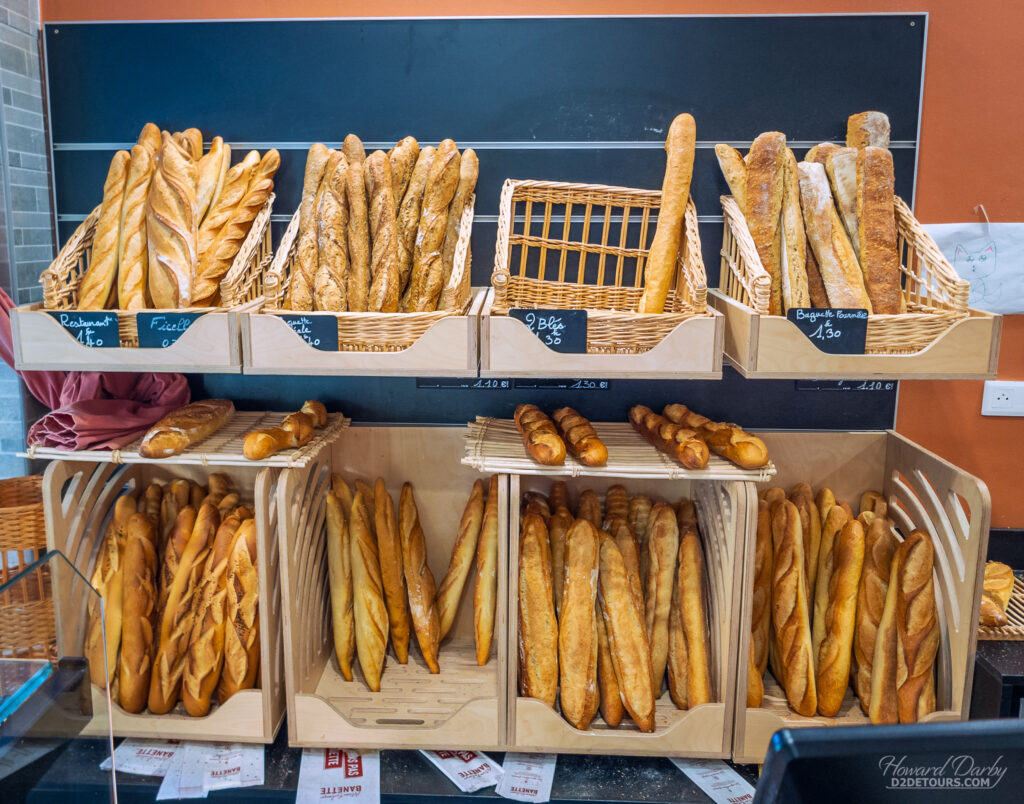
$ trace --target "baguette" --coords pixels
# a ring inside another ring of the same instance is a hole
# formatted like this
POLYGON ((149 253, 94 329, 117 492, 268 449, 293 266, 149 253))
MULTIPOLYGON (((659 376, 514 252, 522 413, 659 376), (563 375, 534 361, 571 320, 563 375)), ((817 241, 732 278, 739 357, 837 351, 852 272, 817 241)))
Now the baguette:
POLYGON ((833 718, 839 713, 850 679, 851 653, 854 634, 858 591, 864 559, 865 541, 864 529, 858 521, 846 521, 835 541, 834 558, 834 569, 829 583, 827 608, 823 616, 824 635, 816 654, 816 682, 818 714, 833 718))
POLYGON ((118 277, 118 257, 121 219, 126 187, 129 178, 131 157, 127 151, 116 151, 111 162, 104 185, 103 196, 93 237, 89 266, 80 283, 78 297, 78 310, 102 310, 110 307, 117 298, 115 283, 118 277))
MULTIPOLYGON (((138 510, 150 517, 155 526, 159 523, 160 509, 163 493, 163 488, 160 483, 153 482, 147 486, 139 501, 138 510)), ((158 537, 154 534, 154 544, 158 542, 158 537)))
POLYGON ((217 699, 222 704, 237 692, 255 687, 260 661, 260 624, 258 616, 257 533, 255 520, 247 519, 241 523, 235 535, 233 548, 228 563, 226 581, 225 618, 225 659, 217 689, 217 699))
POLYGON ((888 117, 884 113, 875 111, 867 111, 852 115, 848 119, 847 125, 846 146, 860 149, 871 146, 883 148, 888 148, 890 136, 890 126, 888 117))
POLYGON ((599 578, 599 595, 600 611, 605 623, 613 667, 622 698, 623 705, 642 733, 654 731, 655 695, 652 685, 650 646, 646 634, 644 620, 636 606, 631 593, 623 560, 615 540, 605 538, 600 545, 599 578))
POLYGON ((884 495, 877 491, 871 491, 863 492, 860 500, 859 513, 870 512, 877 516, 885 517, 887 514, 887 506, 884 495))
MULTIPOLYGON (((394 503, 382 478, 378 477, 375 483, 373 500, 374 512, 374 528, 376 536, 383 591, 388 612, 389 629, 392 646, 399 664, 406 664, 408 660, 408 650, 412 623, 406 598, 407 594, 404 565, 404 545, 406 534, 404 524, 401 534, 396 521, 394 503)), ((409 586, 409 603, 413 603, 413 589, 409 586)), ((402 493, 403 504, 405 499, 405 487, 402 493)), ((415 509, 409 514, 415 516, 415 509)))
POLYGON ((233 403, 225 399, 208 399, 186 405, 166 415, 150 428, 139 445, 139 453, 142 457, 154 459, 166 458, 180 453, 190 446, 204 440, 232 420, 235 411, 233 403))
POLYGON ((1008 624, 1006 610, 1010 601, 1015 580, 1012 570, 1007 564, 995 561, 988 561, 985 566, 983 584, 983 593, 980 612, 980 623, 985 626, 992 627, 1000 627, 1008 624))
POLYGON ((207 214, 199 226, 198 241, 198 255, 207 254, 213 241, 230 219, 248 189, 254 173, 261 159, 258 151, 250 150, 241 162, 229 168, 223 179, 221 190, 213 201, 207 214))
POLYGON ((802 208, 806 230, 826 291, 830 306, 844 308, 861 308, 873 312, 856 256, 833 203, 824 167, 816 163, 801 162, 798 166, 802 208))
POLYGON ((804 573, 805 565, 799 511, 790 500, 775 505, 772 515, 773 549, 773 581, 772 596, 774 637, 777 643, 782 676, 778 679, 782 684, 789 704, 799 715, 812 716, 817 708, 815 673, 804 573))
POLYGON ((158 155, 161 146, 162 136, 160 128, 155 124, 151 122, 147 122, 141 130, 136 144, 142 145, 148 148, 154 156, 158 155))
POLYGON ((140 713, 145 707, 152 669, 154 649, 154 622, 157 593, 156 577, 155 524, 149 516, 137 512, 128 519, 124 552, 121 644, 117 675, 119 692, 118 701, 122 709, 130 713, 140 713))
POLYGON ((326 495, 326 543, 331 603, 333 644, 340 671, 346 681, 353 681, 352 664, 355 652, 355 634, 353 614, 351 543, 346 514, 337 494, 329 490, 326 495))
POLYGON ((786 491, 780 487, 770 487, 761 492, 760 499, 768 504, 770 509, 776 504, 782 502, 787 499, 786 491))
POLYGON ((622 704, 621 694, 615 674, 607 632, 603 617, 598 609, 595 614, 598 646, 597 681, 597 687, 599 695, 599 709, 602 718, 607 726, 616 727, 620 724, 625 710, 622 704))
POLYGON ((521 404, 515 408, 514 418, 515 424, 523 439, 524 446, 532 459, 544 465, 563 465, 565 457, 566 446, 549 417, 534 404, 521 404))
POLYGON ((117 248, 117 284, 118 308, 126 310, 140 310, 149 306, 148 278, 148 250, 146 236, 146 204, 153 172, 155 168, 155 154, 145 145, 135 145, 131 151, 131 157, 120 214, 119 236, 117 248))
POLYGON ((199 129, 191 127, 180 133, 179 143, 189 157, 194 161, 198 161, 203 156, 203 138, 199 129))
POLYGON ((865 544, 865 557, 858 592, 854 641, 855 672, 853 676, 853 686, 865 715, 869 712, 876 640, 879 625, 885 605, 892 562, 897 543, 886 519, 876 519, 866 531, 865 544))
POLYGON ((422 312, 435 310, 441 292, 444 272, 443 259, 443 244, 447 226, 448 211, 456 192, 459 183, 461 158, 455 143, 447 138, 439 144, 426 181, 419 223, 413 251, 412 272, 408 290, 408 302, 403 305, 403 311, 422 312))
POLYGON ((677 115, 671 124, 665 146, 668 156, 663 182, 657 226, 644 270, 644 289, 637 309, 638 313, 663 313, 669 290, 677 273, 677 262, 683 235, 685 214, 689 200, 695 152, 696 132, 694 117, 687 113, 677 115))
POLYGON ((477 573, 474 594, 474 631, 477 661, 479 666, 486 665, 489 657, 493 635, 497 590, 496 586, 498 553, 498 479, 496 475, 491 475, 476 554, 477 573))
POLYGON ((353 609, 356 649, 362 673, 370 690, 374 692, 380 691, 382 673, 385 661, 389 627, 388 614, 384 599, 383 588, 377 546, 371 528, 369 510, 362 490, 357 487, 353 500, 349 528, 352 567, 353 609))
POLYGON ((669 620, 667 679, 670 696, 677 708, 683 710, 689 708, 688 692, 689 686, 689 663, 688 648, 682 610, 682 571, 677 571, 672 593, 672 605, 669 620))
POLYGON ((201 222, 209 210, 219 184, 223 179, 225 163, 230 164, 230 146, 225 145, 222 137, 216 136, 212 141, 209 151, 197 159, 197 219, 201 222))
POLYGON ((789 499, 796 505, 801 521, 801 529, 804 543, 805 579, 807 599, 809 608, 813 606, 818 566, 818 560, 821 543, 821 524, 819 512, 813 496, 813 492, 809 484, 803 482, 795 485, 790 492, 789 499))
POLYGON ((597 530, 589 521, 577 519, 567 535, 566 546, 561 620, 558 629, 558 648, 561 710, 564 718, 576 729, 586 730, 599 707, 600 701, 597 688, 598 638, 595 613, 599 559, 599 539, 597 530))
POLYGON ((570 508, 570 503, 568 489, 567 485, 565 481, 557 480, 552 482, 548 496, 550 510, 555 511, 561 507, 570 508))
POLYGON ((540 700, 554 708, 559 678, 558 655, 559 630, 552 601, 552 583, 551 568, 544 560, 546 536, 543 520, 535 515, 528 515, 524 520, 519 549, 518 591, 519 617, 518 649, 520 670, 519 687, 522 695, 540 700))
POLYGON ((747 708, 760 708, 762 704, 764 695, 763 672, 759 671, 756 665, 754 658, 753 636, 752 634, 750 650, 748 654, 748 667, 746 701, 747 708))
POLYGON ((812 308, 825 309, 830 307, 823 277, 808 239, 805 250, 808 285, 808 292, 812 308))
POLYGON ((158 584, 157 623, 161 623, 168 599, 184 553, 196 524, 197 508, 190 505, 180 507, 164 546, 159 573, 158 584))
POLYGON ((860 260, 860 240, 857 203, 858 193, 857 160, 857 148, 836 148, 823 163, 824 164, 838 212, 855 253, 860 260))
POLYGON ((392 182, 392 195, 397 213, 397 209, 407 189, 420 150, 418 141, 413 137, 407 136, 393 147, 388 155, 392 182))
POLYGON ((986 627, 995 628, 1003 627, 1009 624, 1009 620, 998 596, 986 589, 982 593, 982 598, 980 602, 979 620, 979 624, 986 627))
POLYGON ((627 520, 629 515, 629 496, 625 487, 620 484, 614 484, 607 489, 605 493, 605 524, 616 519, 627 520))
POLYGON ((735 424, 708 422, 698 432, 711 451, 744 469, 753 469, 765 466, 769 460, 768 450, 763 440, 741 429, 735 424))
POLYGON ((439 638, 443 640, 453 625, 465 583, 470 571, 476 551, 481 528, 484 505, 483 481, 478 479, 474 483, 471 493, 461 518, 457 537, 453 546, 448 568, 437 594, 437 606, 440 624, 439 638))
POLYGON ((769 642, 772 638, 771 630, 773 570, 772 526, 771 505, 762 499, 758 506, 758 510, 754 562, 754 582, 751 609, 751 629, 753 662, 760 679, 767 667, 769 642))
POLYGON ((815 503, 818 508, 819 514, 823 527, 829 511, 836 503, 835 497, 831 489, 823 486, 815 496, 815 503))
POLYGON ((546 496, 539 492, 531 491, 523 492, 521 503, 521 514, 531 511, 541 515, 546 524, 551 516, 551 508, 546 496))
POLYGON ((641 549, 646 543, 646 539, 649 519, 652 507, 652 502, 650 498, 642 495, 630 497, 629 506, 628 522, 636 535, 641 549))
POLYGON ((340 474, 333 473, 331 477, 331 491, 337 496, 340 503, 342 504, 343 512, 347 521, 351 516, 351 510, 353 502, 353 492, 340 474))
POLYGON ((392 193, 392 181, 389 161, 384 151, 376 151, 368 157, 364 165, 364 177, 367 191, 371 242, 370 286, 366 310, 370 312, 392 313, 398 311, 399 291, 399 258, 398 254, 395 203, 392 193))
POLYGON ((189 486, 188 481, 181 479, 175 479, 165 486, 160 509, 160 523, 158 547, 158 557, 162 557, 169 539, 174 529, 176 520, 181 509, 189 505, 189 486))
POLYGON ((436 148, 429 146, 420 150, 404 196, 399 204, 397 225, 399 264, 399 285, 404 301, 405 294, 409 289, 412 270, 416 237, 422 208, 423 196, 430 170, 436 155, 436 148))
POLYGON ((716 144, 715 150, 718 163, 730 190, 742 214, 746 217, 747 211, 747 168, 742 156, 737 150, 725 144, 716 144))
POLYGON ((151 180, 147 203, 148 278, 150 298, 156 308, 170 309, 191 306, 194 275, 198 259, 198 228, 195 163, 187 159, 176 145, 165 134, 160 158, 151 180))
POLYGON ((784 249, 784 258, 780 266, 783 309, 810 307, 810 301, 806 263, 806 237, 802 217, 797 163, 792 151, 788 147, 783 153, 783 189, 782 222, 784 249))
POLYGON ((780 315, 784 314, 783 305, 781 276, 783 268, 781 263, 783 235, 780 227, 785 190, 785 156, 787 149, 785 135, 779 132, 767 132, 759 135, 752 144, 748 157, 747 173, 746 210, 748 227, 764 269, 771 278, 769 315, 780 315))
POLYGON ((676 576, 676 562, 679 550, 679 535, 674 509, 659 502, 651 513, 650 535, 647 543, 648 561, 648 575, 645 596, 646 633, 651 653, 651 686, 656 696, 660 695, 661 687, 667 664, 669 624, 674 581, 676 576))
POLYGON ((894 213, 894 177, 892 155, 887 149, 868 146, 857 150, 855 163, 856 203, 860 263, 873 312, 877 314, 898 314, 907 311, 901 285, 901 264, 894 213))
POLYGON ((313 306, 315 310, 334 312, 346 312, 348 308, 347 291, 349 260, 347 237, 349 212, 346 188, 348 163, 340 152, 337 159, 329 161, 328 174, 325 170, 324 190, 320 196, 316 212, 318 267, 314 277, 313 306))
POLYGON ((590 421, 570 407, 564 407, 554 411, 553 418, 559 434, 568 448, 579 461, 586 466, 606 466, 608 458, 608 449, 598 436, 590 421))
POLYGON ((357 163, 361 165, 366 160, 365 150, 362 142, 357 135, 350 133, 344 138, 342 151, 349 163, 357 163))
POLYGON ((299 221, 296 250, 289 281, 289 310, 307 311, 313 309, 313 291, 315 275, 318 265, 318 248, 315 216, 317 199, 332 151, 321 143, 314 143, 307 154, 299 213, 299 221))
POLYGON ((711 701, 713 694, 711 681, 709 637, 705 609, 706 591, 706 581, 703 555, 699 537, 695 530, 689 530, 681 536, 679 546, 679 567, 673 593, 674 599, 673 606, 680 612, 686 640, 688 669, 687 674, 687 705, 691 708, 711 701))
MULTIPOLYGON (((827 634, 828 628, 826 621, 831 599, 831 586, 837 552, 837 538, 851 519, 845 510, 839 506, 833 506, 826 517, 822 527, 813 602, 812 633, 812 643, 815 656, 819 656, 820 647, 827 634)), ((858 523, 861 528, 861 541, 867 530, 862 523, 858 523)), ((859 587, 860 575, 857 579, 859 587)))
POLYGON ((561 618, 564 578, 565 548, 567 535, 573 524, 574 520, 572 515, 566 507, 560 506, 554 513, 547 524, 550 548, 552 558, 551 565, 552 590, 556 615, 561 618))
POLYGON ((631 594, 638 609, 646 622, 644 591, 640 575, 640 547, 636 535, 631 527, 625 519, 616 518, 610 520, 607 527, 608 532, 615 540, 620 552, 627 574, 631 594))
MULTIPOLYGON (((420 521, 411 484, 405 483, 402 488, 400 502, 400 525, 402 556, 412 622, 422 655, 431 673, 439 673, 438 654, 440 638, 440 625, 436 602, 436 583, 428 564, 426 542, 420 521)), ((377 500, 380 500, 382 482, 378 480, 377 500)))
POLYGON ((940 634, 933 579, 934 549, 931 538, 924 531, 914 530, 900 547, 904 551, 901 558, 895 598, 895 617, 899 643, 897 679, 897 707, 900 723, 916 723, 921 716, 931 713, 935 709, 934 695, 926 692, 925 687, 933 678, 935 662, 939 646, 940 634))
POLYGON ((189 505, 198 510, 207 496, 207 489, 196 482, 193 481, 189 483, 189 505))
POLYGON ((600 500, 592 489, 585 489, 581 493, 577 503, 577 508, 575 516, 577 520, 583 519, 588 521, 598 529, 602 528, 603 518, 600 500))
POLYGON ((448 212, 442 258, 443 270, 441 303, 438 304, 438 309, 450 309, 445 302, 451 291, 449 285, 454 266, 455 251, 460 237, 462 217, 474 193, 479 173, 479 161, 474 149, 467 149, 461 154, 459 181, 448 212))
POLYGON ((906 555, 907 541, 903 541, 894 551, 891 563, 884 605, 878 624, 870 670, 870 697, 868 712, 871 723, 892 724, 899 722, 899 709, 898 688, 900 681, 899 653, 901 649, 898 626, 897 597, 902 576, 901 565, 906 555))

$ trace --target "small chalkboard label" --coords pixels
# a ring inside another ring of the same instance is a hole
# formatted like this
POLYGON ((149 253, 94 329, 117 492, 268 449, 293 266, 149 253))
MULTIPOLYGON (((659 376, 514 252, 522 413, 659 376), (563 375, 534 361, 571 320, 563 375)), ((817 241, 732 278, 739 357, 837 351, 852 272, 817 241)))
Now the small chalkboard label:
POLYGON ((851 391, 874 392, 894 392, 897 388, 897 382, 893 380, 795 380, 795 387, 796 391, 851 391))
POLYGON ((610 380, 581 378, 575 379, 563 379, 549 378, 539 379, 530 378, 526 379, 517 379, 513 382, 516 389, 555 390, 610 390, 611 386, 610 380))
POLYGON ((512 388, 512 380, 505 378, 416 378, 416 385, 417 389, 462 389, 485 390, 508 390, 512 388))
POLYGON ((107 348, 120 347, 120 339, 117 313, 105 311, 48 311, 53 318, 82 345, 90 347, 107 348))
POLYGON ((292 330, 311 346, 322 351, 338 351, 338 323, 335 317, 327 315, 314 315, 293 314, 280 316, 292 330))
POLYGON ((554 351, 566 353, 585 353, 587 337, 587 310, 513 308, 508 312, 511 316, 521 321, 540 339, 543 344, 554 351))
POLYGON ((795 308, 787 311, 787 317, 819 350, 831 354, 863 354, 865 349, 868 311, 864 309, 844 308, 823 309, 813 308, 795 308))
POLYGON ((139 342, 140 348, 165 348, 173 345, 202 313, 196 312, 140 312, 136 314, 139 342))

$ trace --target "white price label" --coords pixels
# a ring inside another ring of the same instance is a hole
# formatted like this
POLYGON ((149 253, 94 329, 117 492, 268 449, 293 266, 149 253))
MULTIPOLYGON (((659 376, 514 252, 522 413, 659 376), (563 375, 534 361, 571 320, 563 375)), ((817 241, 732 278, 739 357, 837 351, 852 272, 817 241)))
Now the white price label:
POLYGON ((299 779, 296 795, 296 804, 319 804, 323 802, 344 802, 348 804, 380 804, 380 756, 378 751, 359 751, 348 749, 304 749, 301 757, 299 779))
POLYGON ((481 752, 471 751, 433 751, 421 750, 421 753, 458 787, 464 792, 472 792, 495 785, 500 781, 503 775, 502 767, 481 752))

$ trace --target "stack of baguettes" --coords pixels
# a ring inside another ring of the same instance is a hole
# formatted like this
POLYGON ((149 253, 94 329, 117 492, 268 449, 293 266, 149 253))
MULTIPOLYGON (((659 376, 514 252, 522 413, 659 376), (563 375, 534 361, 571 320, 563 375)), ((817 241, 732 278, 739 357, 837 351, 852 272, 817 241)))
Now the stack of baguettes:
POLYGON ((110 674, 112 698, 128 713, 168 714, 181 700, 188 715, 203 716, 210 711, 213 695, 222 704, 238 691, 256 686, 260 654, 256 527, 251 508, 242 505, 227 476, 211 473, 208 488, 183 479, 150 484, 138 499, 129 493, 119 497, 99 551, 92 582, 105 603, 101 611, 98 601, 90 602, 85 649, 93 684, 104 685, 104 660, 110 674))
POLYGON ((520 694, 555 706, 558 699, 562 716, 576 729, 587 730, 599 709, 607 726, 617 727, 627 712, 641 732, 655 730, 655 710, 665 679, 672 701, 684 710, 714 700, 709 643, 705 569, 695 507, 688 499, 673 505, 630 494, 619 484, 606 491, 604 509, 595 491, 583 490, 572 513, 566 483, 555 481, 548 496, 532 491, 523 495, 517 591, 519 616, 518 669, 520 694))
POLYGON ((787 494, 782 488, 767 488, 760 497, 756 540, 747 707, 760 707, 764 693, 763 676, 769 665, 791 708, 800 715, 834 717, 841 713, 847 689, 851 684, 863 710, 873 723, 911 723, 936 710, 935 667, 940 635, 933 578, 934 546, 929 535, 916 529, 900 542, 896 535, 881 493, 864 492, 856 519, 848 503, 836 501, 832 492, 825 487, 815 496, 809 484, 799 483, 787 494))
POLYGON ((894 209, 894 171, 889 145, 889 121, 885 114, 869 110, 849 117, 845 147, 826 142, 811 148, 799 164, 781 132, 766 132, 756 137, 746 158, 726 144, 716 145, 718 161, 735 200, 744 215, 763 267, 771 277, 770 315, 784 315, 790 308, 859 308, 874 314, 898 314, 907 312, 901 282, 901 265, 894 209))
POLYGON ((286 306, 293 310, 339 312, 420 312, 448 309, 443 293, 452 274, 462 215, 475 189, 479 166, 475 152, 469 148, 461 154, 452 139, 422 149, 414 137, 406 137, 388 152, 376 151, 367 157, 360 138, 350 133, 338 151, 319 143, 312 145, 307 158, 299 217, 296 251, 287 290, 286 306))
POLYGON ((633 406, 629 412, 629 420, 634 429, 654 446, 677 460, 688 469, 706 468, 712 451, 743 469, 753 469, 765 466, 769 460, 768 448, 763 440, 745 431, 736 424, 714 421, 680 404, 667 404, 660 416, 644 405, 633 406))
POLYGON ((109 168, 92 243, 90 263, 78 290, 78 310, 213 307, 220 303, 220 283, 229 270, 254 220, 273 191, 273 178, 281 161, 275 148, 262 156, 251 150, 242 161, 231 167, 231 147, 215 136, 207 153, 203 153, 203 137, 197 128, 171 134, 147 122, 131 152, 117 151, 109 168))
POLYGON ((453 626, 464 586, 475 557, 477 573, 474 594, 474 632, 477 664, 486 666, 491 651, 497 595, 498 523, 497 476, 492 477, 485 501, 483 480, 475 483, 464 512, 445 577, 438 589, 427 561, 427 539, 420 521, 413 490, 410 483, 404 483, 399 500, 397 522, 394 503, 383 478, 378 478, 373 486, 356 479, 353 489, 336 473, 326 496, 326 544, 331 605, 333 642, 340 672, 350 682, 356 657, 364 679, 371 691, 380 692, 389 638, 397 662, 408 664, 410 636, 414 632, 424 663, 431 674, 440 673, 439 646, 453 626))

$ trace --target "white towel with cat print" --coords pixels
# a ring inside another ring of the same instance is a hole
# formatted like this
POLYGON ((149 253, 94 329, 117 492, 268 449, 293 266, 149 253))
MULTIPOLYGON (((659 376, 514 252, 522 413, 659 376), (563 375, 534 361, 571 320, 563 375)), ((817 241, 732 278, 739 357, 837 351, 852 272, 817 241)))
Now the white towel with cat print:
POLYGON ((924 228, 933 237, 941 251, 960 276, 971 284, 969 306, 975 309, 1004 314, 1024 314, 1024 223, 958 223, 954 224, 925 224, 924 228))

